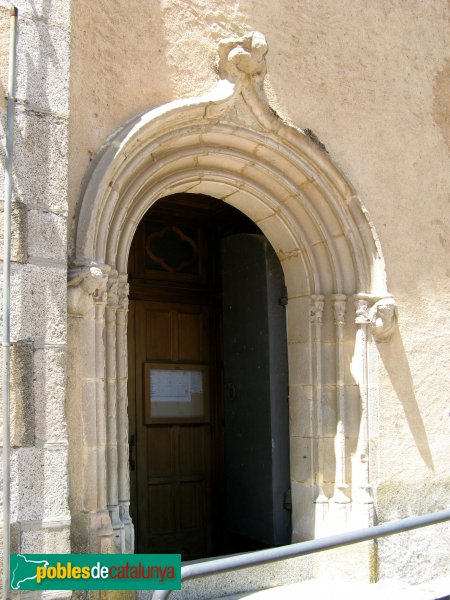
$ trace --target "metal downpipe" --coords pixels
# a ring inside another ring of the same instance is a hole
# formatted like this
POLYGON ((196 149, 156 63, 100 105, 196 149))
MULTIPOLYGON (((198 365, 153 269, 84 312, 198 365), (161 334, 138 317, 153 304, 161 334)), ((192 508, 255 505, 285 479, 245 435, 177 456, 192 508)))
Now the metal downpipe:
POLYGON ((4 227, 3 232, 4 242, 3 265, 3 334, 2 338, 3 356, 3 454, 2 458, 3 466, 3 555, 2 590, 3 598, 7 600, 11 597, 10 586, 10 350, 11 346, 10 333, 10 284, 11 240, 11 207, 12 185, 13 151, 15 92, 17 20, 18 14, 18 9, 12 5, 10 16, 10 26, 8 84, 6 155, 6 162, 4 192, 4 227))

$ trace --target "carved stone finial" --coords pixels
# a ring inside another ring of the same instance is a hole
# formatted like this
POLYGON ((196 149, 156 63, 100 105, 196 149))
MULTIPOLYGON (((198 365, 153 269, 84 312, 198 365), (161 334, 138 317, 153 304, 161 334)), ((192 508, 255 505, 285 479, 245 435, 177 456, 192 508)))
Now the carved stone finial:
POLYGON ((311 323, 316 324, 322 324, 323 311, 324 305, 324 296, 320 294, 315 294, 311 296, 310 316, 311 318, 311 323))
POLYGON ((342 294, 334 294, 333 297, 333 302, 334 320, 336 325, 344 325, 345 321, 346 307, 347 299, 346 295, 342 294))
POLYGON ((107 277, 99 267, 94 266, 77 268, 70 271, 68 285, 68 310, 70 314, 77 315, 84 315, 92 306, 92 300, 104 295, 106 293, 107 277))
POLYGON ((259 32, 251 32, 240 38, 228 38, 224 39, 219 42, 219 73, 222 78, 243 79, 247 76, 258 76, 264 78, 266 70, 265 56, 268 50, 268 46, 264 35, 259 32))
POLYGON ((395 301, 392 297, 381 298, 381 299, 374 303, 369 312, 370 328, 374 339, 379 342, 384 342, 388 340, 392 334, 397 324, 397 309, 395 301))

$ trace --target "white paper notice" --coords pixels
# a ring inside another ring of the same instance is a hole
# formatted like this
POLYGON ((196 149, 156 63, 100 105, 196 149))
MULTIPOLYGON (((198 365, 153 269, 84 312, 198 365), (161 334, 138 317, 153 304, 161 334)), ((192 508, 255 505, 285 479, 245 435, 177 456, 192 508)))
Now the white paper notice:
POLYGON ((202 372, 198 371, 164 370, 150 369, 150 380, 151 402, 191 402, 191 394, 196 393, 202 393, 203 389, 202 382, 202 372))

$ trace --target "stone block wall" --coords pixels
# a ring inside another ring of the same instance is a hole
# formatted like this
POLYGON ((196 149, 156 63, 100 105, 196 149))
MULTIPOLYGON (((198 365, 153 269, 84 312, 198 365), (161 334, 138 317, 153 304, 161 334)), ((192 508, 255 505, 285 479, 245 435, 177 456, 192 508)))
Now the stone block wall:
MULTIPOLYGON (((69 100, 70 22, 70 1, 20 0, 16 3, 19 12, 17 46, 17 81, 15 114, 12 219, 11 314, 11 336, 13 343, 11 355, 11 489, 12 552, 70 552, 70 517, 68 508, 67 431, 65 414, 67 319, 67 249, 69 100)), ((9 26, 8 2, 0 2, 1 65, 7 66, 9 26)), ((3 211, 3 185, 5 160, 6 104, 2 99, 0 103, 1 207, 3 211)), ((6 92, 6 78, 3 70, 1 84, 1 96, 6 92)), ((3 252, 3 230, 0 242, 3 252)))

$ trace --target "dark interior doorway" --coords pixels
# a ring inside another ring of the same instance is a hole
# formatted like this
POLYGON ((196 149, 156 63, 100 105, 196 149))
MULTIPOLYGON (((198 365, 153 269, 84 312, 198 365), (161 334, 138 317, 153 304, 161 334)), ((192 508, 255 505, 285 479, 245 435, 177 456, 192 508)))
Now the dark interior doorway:
POLYGON ((288 393, 284 279, 278 259, 258 227, 243 214, 225 203, 206 196, 179 194, 161 199, 148 211, 136 230, 129 259, 130 305, 128 326, 131 511, 135 527, 136 551, 142 553, 181 553, 184 560, 249 550, 290 542, 288 393))

